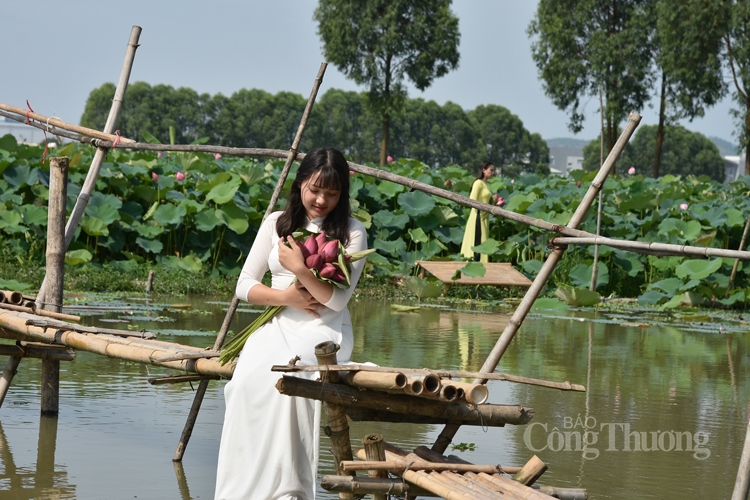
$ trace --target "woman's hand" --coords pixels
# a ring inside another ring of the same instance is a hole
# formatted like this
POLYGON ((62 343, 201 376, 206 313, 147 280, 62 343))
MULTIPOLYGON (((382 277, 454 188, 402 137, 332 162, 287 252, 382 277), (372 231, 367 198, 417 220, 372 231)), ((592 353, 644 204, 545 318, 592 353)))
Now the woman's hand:
POLYGON ((321 317, 317 310, 327 308, 313 297, 307 290, 302 283, 297 282, 285 290, 285 301, 287 306, 302 310, 315 317, 321 317))
POLYGON ((302 272, 310 273, 305 263, 302 252, 291 235, 285 238, 281 238, 278 245, 279 261, 283 267, 294 274, 299 277, 302 272))

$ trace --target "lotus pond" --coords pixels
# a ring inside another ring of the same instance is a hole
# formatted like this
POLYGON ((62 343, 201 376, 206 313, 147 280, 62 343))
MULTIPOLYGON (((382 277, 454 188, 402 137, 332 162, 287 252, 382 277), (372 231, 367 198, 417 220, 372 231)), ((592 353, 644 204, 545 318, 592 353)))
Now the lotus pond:
MULTIPOLYGON (((503 358, 498 371, 557 381, 567 380, 588 386, 588 393, 574 393, 496 381, 490 383, 490 402, 530 406, 537 410, 532 423, 524 427, 490 428, 462 427, 454 441, 454 453, 474 463, 521 465, 535 453, 550 466, 539 483, 565 487, 585 487, 592 499, 642 498, 728 498, 731 493, 745 436, 749 400, 748 325, 739 314, 676 316, 659 311, 581 308, 558 311, 533 310, 503 358)), ((74 362, 62 362, 60 415, 56 418, 40 418, 40 362, 24 359, 0 413, 0 490, 2 498, 123 499, 143 498, 180 499, 212 499, 217 454, 223 416, 222 382, 211 382, 182 465, 171 460, 195 392, 189 384, 151 386, 146 379, 166 373, 161 369, 80 352, 74 362)), ((408 311, 393 309, 390 302, 358 300, 350 304, 356 339, 353 359, 389 366, 478 370, 506 323, 512 307, 478 307, 472 302, 463 309, 429 305, 408 311)), ((119 309, 69 309, 84 316, 84 324, 159 332, 160 339, 198 346, 211 346, 228 304, 222 300, 158 298, 152 302, 130 299, 107 303, 119 309)), ((352 442, 371 432, 381 432, 386 439, 407 449, 432 443, 442 427, 405 424, 356 423, 352 425, 352 442)), ((231 330, 238 331, 258 313, 244 305, 235 317, 231 330)), ((333 466, 326 439, 322 439, 320 474, 332 473, 333 466)), ((318 498, 337 498, 321 490, 318 498)))

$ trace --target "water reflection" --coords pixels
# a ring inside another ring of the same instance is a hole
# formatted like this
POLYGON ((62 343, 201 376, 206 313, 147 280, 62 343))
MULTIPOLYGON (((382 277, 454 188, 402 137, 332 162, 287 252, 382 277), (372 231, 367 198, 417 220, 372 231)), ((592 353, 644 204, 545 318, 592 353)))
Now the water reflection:
MULTIPOLYGON (((681 324, 625 313, 614 315, 588 310, 553 316, 529 315, 504 356, 497 370, 535 378, 585 384, 589 392, 573 393, 491 380, 490 403, 520 404, 536 409, 533 426, 484 429, 462 426, 453 443, 475 444, 475 451, 447 450, 475 463, 522 465, 535 453, 551 467, 539 482, 555 486, 587 488, 591 498, 653 497, 678 499, 690 496, 729 497, 743 443, 750 391, 739 382, 748 378, 748 334, 740 329, 721 335, 716 325, 681 324), (583 446, 574 433, 597 432, 597 441, 583 446), (679 452, 669 439, 678 433, 683 437, 679 452)), ((223 383, 211 382, 182 464, 170 462, 195 393, 189 384, 150 386, 145 379, 166 374, 169 370, 80 352, 75 360, 61 365, 60 419, 39 416, 40 362, 24 359, 0 413, 0 493, 11 493, 10 498, 171 498, 183 500, 212 497, 219 437, 223 418, 223 383)), ((350 306, 355 330, 354 360, 375 362, 383 366, 478 370, 506 325, 508 314, 487 314, 426 306, 411 312, 393 312, 388 301, 358 301, 350 306)), ((81 310, 87 325, 152 330, 163 340, 203 347, 211 346, 228 303, 183 299, 121 304, 120 310, 81 310), (173 304, 190 302, 192 310, 173 304)), ((410 424, 352 423, 351 438, 356 446, 366 434, 376 432, 405 449, 432 444, 442 427, 410 424)), ((320 475, 334 471, 328 442, 322 440, 320 475)), ((231 329, 237 332, 257 314, 249 310, 236 314, 231 329)), ((319 491, 319 498, 332 499, 337 496, 319 491)))

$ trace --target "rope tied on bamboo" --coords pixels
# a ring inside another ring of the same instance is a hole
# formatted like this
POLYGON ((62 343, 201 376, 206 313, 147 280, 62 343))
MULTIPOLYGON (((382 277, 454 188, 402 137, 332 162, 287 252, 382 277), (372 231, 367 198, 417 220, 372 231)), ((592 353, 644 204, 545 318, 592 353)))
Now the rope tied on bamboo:
POLYGON ((120 142, 121 139, 120 132, 119 130, 116 130, 115 133, 116 138, 115 139, 112 143, 112 147, 116 147, 120 142))
MULTIPOLYGON (((45 149, 42 155, 41 159, 41 163, 44 163, 48 152, 49 146, 46 131, 42 129, 44 134, 45 140, 45 149)), ((26 121, 27 125, 31 125, 30 119, 30 113, 36 113, 32 108, 27 98, 26 103, 29 110, 26 113, 26 121)), ((49 122, 47 125, 49 126, 49 122)))

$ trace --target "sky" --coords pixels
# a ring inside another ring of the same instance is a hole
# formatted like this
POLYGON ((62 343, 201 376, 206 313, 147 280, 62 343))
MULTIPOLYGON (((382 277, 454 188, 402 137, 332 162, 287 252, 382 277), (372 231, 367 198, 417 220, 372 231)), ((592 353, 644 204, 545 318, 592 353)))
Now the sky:
MULTIPOLYGON (((199 93, 230 95, 243 88, 257 88, 270 92, 291 91, 308 97, 324 55, 313 16, 316 0, 215 0, 209 3, 192 0, 130 0, 124 3, 107 0, 3 0, 0 10, 0 102, 25 108, 27 99, 36 112, 78 125, 89 92, 107 82, 118 82, 132 26, 142 27, 130 81, 192 88, 199 93)), ((459 68, 436 80, 424 93, 409 85, 409 95, 442 104, 450 100, 466 110, 489 104, 503 105, 522 120, 525 127, 547 139, 568 137, 589 140, 599 136, 598 99, 584 100, 586 117, 583 130, 576 135, 569 131, 566 113, 556 108, 545 94, 531 55, 531 41, 525 32, 536 11, 537 1, 493 0, 454 0, 452 7, 460 22, 459 68)), ((730 115, 731 101, 729 97, 707 112, 704 118, 681 123, 689 129, 734 143, 734 124, 730 115)), ((364 91, 329 64, 318 96, 331 88, 364 91)), ((657 124, 657 101, 653 100, 650 108, 635 110, 643 116, 642 124, 657 124)))

